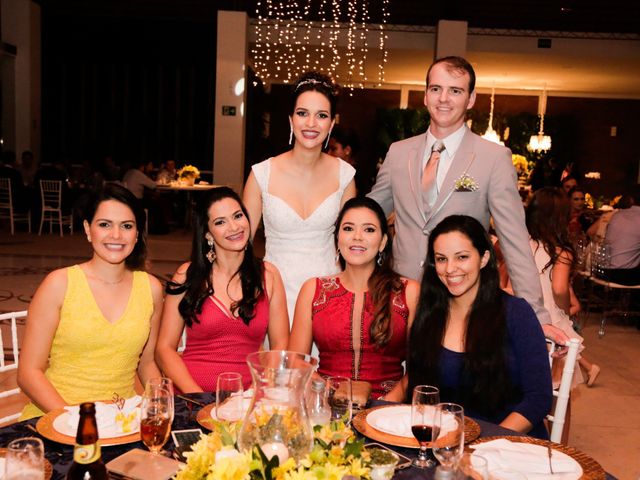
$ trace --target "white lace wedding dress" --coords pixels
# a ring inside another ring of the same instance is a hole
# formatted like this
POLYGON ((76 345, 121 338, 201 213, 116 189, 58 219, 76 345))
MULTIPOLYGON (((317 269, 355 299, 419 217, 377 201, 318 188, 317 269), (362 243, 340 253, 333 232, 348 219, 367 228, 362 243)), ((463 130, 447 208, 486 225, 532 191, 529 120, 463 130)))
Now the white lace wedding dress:
POLYGON ((308 217, 303 219, 282 199, 268 192, 271 158, 251 167, 261 191, 263 219, 266 241, 266 252, 264 260, 271 262, 278 268, 282 277, 286 293, 290 325, 293 319, 295 304, 301 285, 309 278, 336 274, 340 268, 335 262, 335 251, 333 235, 335 222, 340 209, 340 202, 345 189, 354 176, 356 170, 345 161, 340 161, 339 188, 325 199, 308 217))

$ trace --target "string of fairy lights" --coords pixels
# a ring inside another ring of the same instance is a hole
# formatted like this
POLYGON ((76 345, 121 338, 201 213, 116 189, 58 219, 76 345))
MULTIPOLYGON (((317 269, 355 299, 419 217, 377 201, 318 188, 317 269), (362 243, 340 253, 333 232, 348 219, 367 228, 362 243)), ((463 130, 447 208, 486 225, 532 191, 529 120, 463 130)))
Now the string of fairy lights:
POLYGON ((292 83, 303 71, 314 70, 328 74, 345 88, 362 88, 368 85, 381 85, 384 81, 387 52, 386 46, 387 34, 385 28, 389 18, 389 0, 256 0, 255 42, 250 49, 251 60, 256 74, 264 83, 277 82, 292 83))

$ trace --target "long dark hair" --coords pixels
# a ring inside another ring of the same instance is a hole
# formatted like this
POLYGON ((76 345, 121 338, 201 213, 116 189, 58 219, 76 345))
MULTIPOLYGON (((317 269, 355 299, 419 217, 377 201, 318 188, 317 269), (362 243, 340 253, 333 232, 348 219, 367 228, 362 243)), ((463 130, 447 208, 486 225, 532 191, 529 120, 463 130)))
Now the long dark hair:
MULTIPOLYGON (((186 274, 186 279, 184 283, 180 284, 169 282, 166 288, 166 293, 175 295, 186 292, 179 304, 178 309, 188 327, 192 326, 194 321, 198 323, 197 315, 201 313, 203 303, 209 295, 215 294, 211 280, 212 264, 207 260, 206 255, 210 248, 204 235, 209 232, 209 209, 211 205, 226 198, 236 200, 248 221, 248 213, 239 196, 230 187, 219 187, 211 190, 200 200, 196 208, 194 232, 190 261, 186 274)), ((240 276, 242 292, 242 299, 232 304, 231 309, 232 313, 237 314, 247 326, 255 314, 255 308, 258 301, 264 293, 263 280, 263 263, 255 258, 252 247, 251 242, 248 242, 244 253, 244 257, 238 270, 233 274, 240 276)))
POLYGON ((573 256, 574 250, 568 238, 568 224, 571 212, 571 208, 569 199, 562 189, 554 187, 545 187, 535 192, 526 209, 526 225, 532 239, 540 243, 550 257, 550 261, 545 265, 544 271, 553 266, 560 256, 559 250, 565 250, 573 256))
MULTIPOLYGON (((388 226, 384 212, 376 201, 367 197, 357 197, 347 201, 342 208, 336 221, 334 233, 334 241, 337 249, 340 226, 344 216, 350 209, 365 208, 375 213, 378 219, 382 236, 387 235, 387 242, 381 254, 381 264, 375 263, 374 271, 368 281, 368 286, 374 308, 374 317, 369 332, 372 343, 379 347, 384 347, 389 341, 393 335, 391 319, 393 306, 390 295, 402 293, 403 285, 400 276, 393 270, 392 243, 388 233, 388 226)), ((344 259, 340 254, 339 259, 340 265, 343 271, 347 265, 344 259)))
POLYGON ((409 399, 415 385, 425 384, 440 386, 439 363, 449 312, 451 295, 436 273, 434 253, 434 242, 440 235, 452 232, 459 232, 468 238, 481 256, 488 250, 490 256, 488 262, 480 271, 478 292, 469 312, 464 342, 465 357, 462 378, 464 387, 461 401, 466 405, 473 405, 476 410, 487 415, 496 411, 513 397, 505 357, 505 348, 507 337, 506 320, 495 254, 486 231, 476 219, 465 215, 452 215, 441 221, 430 234, 424 272, 416 315, 410 332, 408 361, 409 385, 407 392, 409 399))
POLYGON ((144 270, 147 252, 146 241, 146 234, 144 229, 145 221, 145 212, 140 202, 127 188, 115 183, 107 183, 99 190, 91 195, 84 211, 83 218, 87 223, 91 223, 100 204, 105 201, 113 200, 123 204, 130 208, 134 215, 138 235, 133 249, 129 256, 125 259, 125 265, 132 270, 144 270))
POLYGON ((309 71, 302 74, 293 86, 289 111, 291 115, 294 113, 296 103, 299 96, 303 93, 309 91, 316 91, 322 94, 329 100, 330 106, 330 115, 333 119, 336 114, 336 107, 339 89, 330 77, 319 72, 313 71, 309 71))

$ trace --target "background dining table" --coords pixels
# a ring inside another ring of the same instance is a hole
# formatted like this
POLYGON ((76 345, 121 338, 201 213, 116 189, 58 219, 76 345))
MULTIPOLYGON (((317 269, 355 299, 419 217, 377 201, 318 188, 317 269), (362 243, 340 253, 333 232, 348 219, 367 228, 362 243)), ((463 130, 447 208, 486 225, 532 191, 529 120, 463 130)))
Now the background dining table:
MULTIPOLYGON (((45 447, 45 455, 53 467, 52 480, 63 480, 73 460, 73 446, 60 444, 42 437, 45 447)), ((208 432, 196 422, 196 416, 201 407, 180 397, 175 397, 175 417, 171 430, 202 428, 203 432, 208 432)), ((0 447, 5 447, 8 443, 17 438, 38 435, 30 428, 35 427, 38 418, 15 423, 0 429, 0 447)), ((106 446, 102 448, 102 456, 105 463, 134 448, 147 449, 141 441, 122 445, 106 446)), ((423 479, 429 480, 434 478, 434 469, 423 470, 413 467, 396 471, 393 480, 423 479)), ((492 436, 524 436, 524 435, 481 420, 475 420, 481 427, 480 438, 492 436)), ((215 402, 215 395, 211 393, 197 393, 182 395, 199 403, 207 405, 215 402)), ((417 456, 417 449, 413 449, 389 446, 393 450, 412 459, 417 456)), ((171 436, 163 448, 168 451, 173 451, 175 447, 171 438, 171 436)), ((389 402, 373 401, 372 406, 390 404, 389 402)), ((615 480, 614 476, 607 475, 607 479, 615 480)))

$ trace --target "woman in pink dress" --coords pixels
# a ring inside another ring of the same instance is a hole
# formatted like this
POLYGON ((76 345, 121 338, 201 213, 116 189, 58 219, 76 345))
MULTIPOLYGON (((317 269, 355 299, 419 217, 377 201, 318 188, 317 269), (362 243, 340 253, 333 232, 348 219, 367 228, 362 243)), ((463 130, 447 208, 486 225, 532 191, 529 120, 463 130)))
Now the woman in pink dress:
POLYGON ((288 349, 309 354, 313 341, 318 347, 320 360, 318 372, 326 376, 343 376, 372 383, 374 398, 384 393, 381 382, 391 380, 399 380, 403 374, 402 364, 406 355, 407 333, 413 319, 419 288, 417 282, 401 277, 392 270, 391 241, 388 237, 386 219, 381 208, 374 200, 367 198, 355 198, 346 202, 338 217, 334 236, 338 259, 342 269, 338 275, 311 279, 304 283, 297 301, 292 331, 288 349))
POLYGON ((285 349, 289 332, 284 290, 278 270, 273 265, 255 259, 250 241, 250 226, 246 209, 235 192, 226 186, 209 191, 196 210, 196 220, 190 261, 179 267, 168 286, 159 336, 156 347, 156 360, 164 372, 182 392, 216 391, 217 376, 223 372, 236 372, 242 375, 245 388, 252 382, 246 362, 247 354, 258 351, 267 334, 272 349, 285 349), (186 347, 181 357, 178 353, 177 348, 186 325, 186 347))

